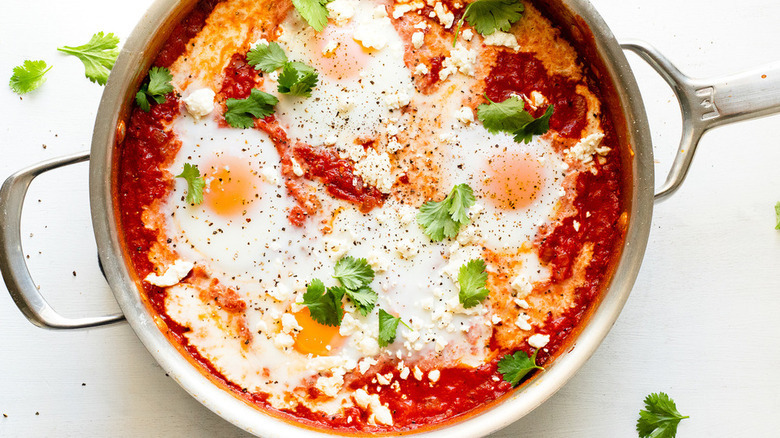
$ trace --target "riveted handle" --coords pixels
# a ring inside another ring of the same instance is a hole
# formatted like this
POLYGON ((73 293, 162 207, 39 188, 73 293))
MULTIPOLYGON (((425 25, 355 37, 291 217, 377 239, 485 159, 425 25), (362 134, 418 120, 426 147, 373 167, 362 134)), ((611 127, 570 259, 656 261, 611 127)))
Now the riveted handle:
POLYGON ((749 71, 725 77, 702 79, 692 78, 684 74, 667 58, 651 45, 641 41, 629 41, 620 45, 624 49, 634 52, 654 68, 671 87, 677 97, 683 115, 683 132, 678 151, 666 180, 655 196, 656 201, 661 200, 675 192, 683 182, 687 174, 697 146, 703 134, 711 128, 739 121, 770 115, 780 112, 780 62, 774 62, 749 71))
POLYGON ((36 286, 27 267, 21 244, 21 217, 23 204, 30 184, 34 178, 43 173, 57 168, 89 160, 89 151, 47 161, 22 170, 8 177, 0 189, 0 271, 10 294, 16 304, 25 316, 34 324, 42 328, 61 329, 76 329, 100 326, 121 321, 125 318, 122 314, 74 319, 61 316, 47 302, 36 286))

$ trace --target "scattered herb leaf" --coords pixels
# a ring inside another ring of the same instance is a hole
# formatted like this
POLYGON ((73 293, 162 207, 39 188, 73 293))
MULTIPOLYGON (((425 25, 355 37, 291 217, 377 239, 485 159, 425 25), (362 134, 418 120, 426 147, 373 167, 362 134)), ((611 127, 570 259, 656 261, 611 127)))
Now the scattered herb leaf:
POLYGON ((306 21, 309 25, 317 31, 321 32, 327 24, 329 12, 325 5, 333 0, 292 0, 294 6, 299 13, 306 21))
POLYGON ((489 103, 480 105, 477 109, 478 117, 486 129, 491 133, 505 132, 514 135, 515 141, 529 143, 534 135, 540 135, 546 133, 549 129, 549 121, 554 111, 553 105, 549 106, 543 115, 536 119, 531 114, 524 110, 524 100, 514 95, 501 102, 494 102, 485 96, 489 103))
POLYGON ((25 60, 23 64, 13 68, 13 73, 10 79, 9 84, 10 88, 17 94, 24 94, 34 90, 41 86, 46 81, 45 74, 53 67, 47 65, 45 61, 41 60, 25 60))
POLYGON ((418 223, 424 228, 424 233, 434 241, 442 241, 445 237, 451 238, 457 235, 462 225, 469 224, 468 211, 475 202, 473 191, 467 184, 457 184, 444 200, 439 202, 430 201, 423 204, 418 213, 417 218, 418 223))
POLYGON ((474 259, 461 267, 459 271, 458 280, 460 288, 459 295, 459 300, 464 308, 469 308, 474 307, 484 300, 489 294, 489 290, 485 287, 488 275, 485 271, 486 265, 484 261, 480 259, 474 259))
POLYGON ((776 225, 775 229, 778 230, 780 230, 780 202, 779 202, 775 205, 776 221, 776 225))
POLYGON ((383 309, 379 309, 379 330, 378 343, 380 347, 386 347, 395 341, 398 326, 399 322, 403 324, 408 328, 410 328, 401 319, 400 317, 394 317, 383 309))
POLYGON ((500 29, 500 31, 508 32, 512 24, 520 20, 524 11, 524 5, 518 0, 476 0, 467 6, 461 19, 459 20, 453 43, 454 48, 464 20, 468 22, 474 29, 482 35, 489 35, 500 29))
POLYGON ((375 273, 365 258, 361 258, 357 259, 350 256, 345 256, 336 263, 333 277, 339 280, 344 287, 355 290, 369 284, 373 281, 375 273))
POLYGON ((311 315, 312 319, 321 324, 331 326, 340 326, 343 316, 343 310, 341 302, 345 291, 343 287, 331 287, 326 289, 322 281, 318 279, 314 279, 307 287, 307 291, 304 295, 302 304, 307 306, 311 315))
POLYGON ((353 290, 354 289, 345 289, 346 294, 357 308, 361 315, 366 316, 373 310, 376 305, 378 297, 378 293, 366 285, 353 290))
POLYGON ((85 76, 92 81, 102 85, 106 84, 109 74, 116 60, 119 53, 118 44, 120 39, 112 33, 105 34, 101 31, 92 36, 90 40, 85 44, 80 46, 66 46, 60 47, 56 50, 78 57, 85 66, 85 76))
POLYGON ((636 425, 636 429, 640 438, 675 438, 678 425, 682 419, 690 418, 679 413, 673 400, 666 393, 660 392, 650 394, 644 399, 645 409, 640 411, 638 420, 636 425))
POLYGON ((180 178, 184 178, 187 182, 187 190, 186 203, 198 205, 203 202, 203 190, 205 186, 205 179, 201 176, 197 165, 192 165, 185 162, 183 172, 175 177, 180 178))
POLYGON ((278 79, 278 91, 283 94, 288 94, 298 96, 310 97, 312 89, 318 84, 318 73, 314 68, 300 62, 288 62, 284 64, 281 74, 278 79))
POLYGON ((278 99, 274 96, 256 89, 252 89, 250 96, 244 99, 227 99, 226 104, 227 110, 224 115, 226 122, 232 127, 245 129, 253 127, 255 118, 264 118, 274 113, 274 105, 278 104, 278 99))
POLYGON ((546 133, 549 129, 549 122, 554 110, 554 105, 550 104, 547 108, 544 114, 538 118, 531 121, 514 132, 514 140, 518 143, 522 141, 526 144, 530 143, 534 135, 541 135, 546 133))
POLYGON ((149 81, 144 83, 136 94, 136 103, 144 112, 150 112, 150 99, 159 104, 164 103, 166 99, 165 95, 173 91, 173 86, 171 82, 173 77, 168 68, 162 67, 152 67, 148 72, 149 81))
POLYGON ((536 365, 536 358, 538 351, 537 349, 530 358, 528 354, 522 351, 517 351, 513 354, 506 354, 498 363, 498 370, 503 376, 504 380, 516 387, 524 377, 530 372, 536 369, 544 370, 543 367, 536 365))
POLYGON ((275 42, 271 42, 267 44, 259 44, 247 53, 247 62, 259 70, 269 73, 283 67, 288 61, 288 59, 285 53, 279 44, 275 42))

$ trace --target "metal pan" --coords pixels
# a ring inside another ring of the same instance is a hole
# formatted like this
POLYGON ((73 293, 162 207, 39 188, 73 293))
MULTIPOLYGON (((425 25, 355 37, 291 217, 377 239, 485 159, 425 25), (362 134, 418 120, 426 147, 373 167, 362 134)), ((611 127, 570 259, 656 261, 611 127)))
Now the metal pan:
MULTIPOLYGON (((248 432, 265 437, 300 436, 319 436, 321 432, 301 428, 252 407, 215 384, 188 361, 158 328, 141 297, 119 239, 115 192, 116 146, 124 136, 124 127, 136 89, 145 75, 154 57, 174 26, 195 5, 195 0, 158 0, 149 9, 126 42, 108 81, 98 112, 90 151, 41 163, 19 171, 8 178, 0 189, 0 271, 13 300, 29 320, 37 326, 52 329, 75 329, 99 326, 127 320, 145 346, 165 370, 190 394, 217 414, 248 432), (123 314, 75 319, 63 317, 51 308, 35 286, 22 253, 20 225, 22 206, 29 184, 40 173, 90 159, 90 206, 95 236, 104 273, 123 314)), ((714 79, 693 79, 683 74, 667 59, 650 45, 635 41, 620 45, 596 10, 586 0, 562 0, 544 8, 556 23, 589 52, 600 81, 608 90, 608 101, 617 120, 619 133, 632 151, 626 164, 631 179, 626 201, 629 217, 624 246, 607 289, 578 335, 543 373, 504 399, 462 419, 421 432, 420 436, 433 437, 482 436, 506 426, 527 414, 563 386, 594 352, 616 320, 630 293, 640 267, 648 239, 654 201, 662 200, 679 188, 686 176, 700 138, 709 129, 730 123, 780 112, 780 62, 740 74, 714 79), (677 96, 683 116, 683 135, 670 172, 660 190, 654 194, 653 156, 649 126, 637 84, 623 51, 633 51, 646 61, 666 80, 677 96)))

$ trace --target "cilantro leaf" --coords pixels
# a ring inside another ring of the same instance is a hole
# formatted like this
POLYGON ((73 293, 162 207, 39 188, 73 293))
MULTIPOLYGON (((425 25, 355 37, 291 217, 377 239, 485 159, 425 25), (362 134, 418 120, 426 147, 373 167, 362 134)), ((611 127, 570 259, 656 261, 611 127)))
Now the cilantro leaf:
POLYGON ((459 21, 455 36, 454 46, 459 34, 464 20, 468 22, 474 29, 482 35, 488 35, 492 34, 499 29, 505 32, 509 31, 512 24, 520 20, 524 11, 524 5, 518 0, 476 0, 468 5, 465 10, 463 15, 459 21))
POLYGON ((247 62, 258 70, 261 70, 267 73, 269 73, 281 68, 288 62, 288 58, 279 44, 275 42, 272 42, 268 44, 260 44, 258 45, 247 53, 247 62))
POLYGON ((149 80, 141 86, 135 97, 136 103, 143 111, 150 112, 150 99, 159 104, 164 103, 166 99, 165 95, 173 91, 173 86, 171 82, 173 77, 168 68, 162 67, 152 67, 148 74, 149 80))
POLYGON ((465 225, 469 223, 467 212, 475 202, 475 198, 473 194, 473 190, 466 184, 457 184, 444 200, 439 202, 429 201, 422 205, 418 213, 417 218, 418 224, 424 228, 424 233, 430 237, 433 241, 442 241, 445 237, 451 238, 457 235, 462 225, 465 225))
POLYGON ((401 321, 401 317, 394 317, 383 309, 379 309, 379 330, 378 343, 380 347, 385 347, 394 342, 395 340, 398 326, 401 321))
POLYGON ((227 110, 224 115, 225 119, 229 125, 235 128, 249 128, 254 127, 254 118, 264 118, 274 113, 274 105, 278 104, 278 99, 274 96, 256 89, 252 89, 250 96, 244 99, 235 99, 231 98, 226 101, 227 110))
POLYGON ((478 118, 489 132, 493 134, 500 132, 504 132, 513 133, 535 119, 524 109, 524 101, 515 94, 502 102, 492 102, 488 97, 489 104, 481 104, 477 109, 478 118))
POLYGON ((46 62, 42 60, 31 61, 26 59, 23 64, 13 68, 13 73, 10 79, 9 84, 10 88, 17 94, 24 94, 34 90, 41 86, 46 81, 45 74, 51 69, 51 65, 47 68, 46 62))
POLYGON ((278 91, 283 94, 288 94, 300 96, 310 97, 312 89, 318 84, 318 73, 314 68, 300 62, 286 62, 283 67, 282 72, 279 76, 278 81, 278 91))
POLYGON ((649 394, 644 400, 645 406, 645 410, 640 411, 640 415, 637 423, 636 428, 640 438, 675 438, 678 425, 682 419, 690 418, 679 413, 674 402, 667 394, 661 392, 649 394))
POLYGON ((56 50, 78 57, 85 66, 85 76, 93 82, 97 82, 100 85, 105 85, 107 81, 110 71, 114 64, 119 53, 118 44, 120 39, 111 32, 106 35, 102 32, 98 32, 92 36, 90 40, 85 44, 80 46, 66 46, 60 47, 56 50))
POLYGON ((368 263, 365 258, 356 259, 350 256, 345 256, 336 263, 334 277, 339 280, 344 287, 355 290, 369 284, 373 281, 375 275, 373 269, 368 263))
POLYGON ((524 377, 530 372, 536 369, 544 370, 543 367, 536 365, 536 358, 538 351, 537 349, 530 358, 528 354, 522 351, 517 351, 513 354, 506 354, 498 363, 498 370, 503 376, 504 380, 516 387, 524 377))
POLYGON ((554 105, 550 104, 544 114, 538 118, 533 120, 514 132, 514 140, 518 143, 522 141, 526 144, 530 143, 534 135, 541 135, 546 133, 549 129, 549 122, 554 110, 554 105))
POLYGON ((197 205, 203 202, 203 190, 205 186, 205 179, 201 176, 197 165, 191 165, 185 162, 183 172, 175 177, 180 178, 184 178, 188 183, 186 202, 188 203, 197 205))
POLYGON ((459 269, 458 282, 460 287, 459 296, 459 300, 464 308, 471 308, 476 306, 488 296, 489 292, 485 286, 488 275, 485 271, 486 265, 484 261, 480 259, 473 259, 459 269))
MULTIPOLYGON (((149 72, 149 82, 147 90, 148 93, 156 97, 163 96, 173 91, 173 86, 171 82, 173 77, 169 69, 162 67, 152 67, 149 72)), ((158 103, 161 103, 158 99, 158 103)))
POLYGON ((366 316, 373 310, 377 303, 378 295, 375 291, 368 286, 363 286, 354 290, 350 289, 345 289, 345 293, 356 306, 361 315, 366 316))
POLYGON ((779 202, 775 205, 776 221, 776 225, 775 229, 778 230, 780 230, 780 202, 779 202))
POLYGON ((291 0, 294 6, 298 12, 306 21, 309 25, 317 31, 321 32, 327 24, 329 12, 325 5, 333 0, 291 0))
POLYGON ((321 324, 331 326, 340 326, 343 316, 343 310, 341 302, 345 292, 344 288, 340 287, 333 287, 326 289, 322 281, 318 279, 314 279, 307 287, 307 291, 303 297, 304 300, 302 304, 307 306, 311 315, 312 319, 321 324))
POLYGON ((477 109, 479 119, 490 133, 506 132, 514 135, 514 141, 529 143, 534 135, 541 135, 549 131, 549 122, 554 110, 554 106, 550 105, 542 116, 536 119, 524 110, 524 101, 514 94, 502 102, 496 103, 485 96, 489 103, 480 105, 477 109))

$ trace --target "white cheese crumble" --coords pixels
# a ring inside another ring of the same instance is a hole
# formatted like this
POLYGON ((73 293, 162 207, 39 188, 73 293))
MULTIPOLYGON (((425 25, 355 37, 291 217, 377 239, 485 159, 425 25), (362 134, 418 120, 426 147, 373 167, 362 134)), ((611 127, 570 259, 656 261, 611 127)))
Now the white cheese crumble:
POLYGON ((497 30, 491 34, 484 37, 484 45, 501 46, 506 47, 511 49, 517 51, 520 47, 518 43, 517 38, 514 34, 500 31, 501 30, 497 30))
POLYGON ((433 369, 435 370, 431 370, 428 374, 428 378, 431 382, 436 383, 439 379, 441 374, 439 370, 433 369))
POLYGON ((536 91, 532 91, 530 94, 530 101, 531 105, 537 108, 542 106, 546 104, 548 102, 546 98, 540 92, 536 91))
POLYGON ((390 193, 395 180, 392 173, 392 168, 389 155, 386 153, 379 153, 372 149, 368 149, 366 156, 355 163, 355 173, 363 178, 365 183, 375 187, 382 193, 390 193))
POLYGON ((389 22, 389 18, 385 18, 383 19, 375 19, 358 25, 353 34, 353 39, 361 44, 366 49, 382 50, 388 45, 388 41, 387 37, 384 33, 376 31, 377 27, 383 26, 383 21, 388 20, 389 22))
POLYGON ((380 402, 378 394, 373 394, 369 395, 364 389, 360 388, 353 393, 353 398, 358 406, 367 410, 370 412, 369 423, 373 424, 377 423, 387 425, 393 425, 393 420, 392 415, 389 409, 380 402))
POLYGON ((351 245, 346 240, 338 238, 331 237, 327 237, 323 239, 324 241, 325 249, 329 256, 333 259, 339 259, 344 256, 348 251, 351 245))
POLYGON ((440 22, 445 28, 449 29, 452 25, 454 21, 454 14, 451 12, 446 10, 441 2, 437 2, 434 7, 434 11, 440 22))
POLYGON ((419 367, 415 365, 413 369, 413 376, 419 381, 421 381, 423 378, 423 373, 419 368, 419 367))
POLYGON ((411 38, 411 41, 415 49, 420 49, 424 43, 424 33, 419 31, 415 32, 414 32, 411 38))
POLYGON ((378 5, 373 11, 372 16, 375 20, 376 19, 388 18, 388 14, 387 11, 386 6, 382 5, 378 5))
POLYGON ((215 92, 208 88, 201 88, 190 93, 183 101, 188 112, 197 119, 199 119, 211 113, 214 109, 214 104, 215 92))
POLYGON ((169 265, 167 269, 163 275, 158 275, 154 273, 151 273, 144 279, 149 283, 159 287, 169 287, 179 283, 183 278, 187 276, 194 267, 194 263, 182 260, 176 260, 173 264, 169 265))
POLYGON ((344 382, 343 378, 343 374, 337 374, 330 377, 321 377, 316 381, 315 387, 329 397, 335 397, 339 392, 342 387, 344 382))
POLYGON ((512 281, 510 285, 512 289, 516 292, 519 298, 523 298, 530 294, 533 290, 533 286, 524 275, 517 275, 512 281))
POLYGON ((378 363, 375 359, 370 357, 366 357, 361 360, 358 364, 358 370, 359 370, 361 374, 365 374, 370 368, 372 366, 378 363))
POLYGON ((282 283, 278 283, 275 287, 268 289, 268 295, 278 301, 285 301, 290 297, 291 291, 289 287, 282 283))
POLYGON ((390 109, 398 109, 402 108, 406 106, 411 102, 411 98, 407 92, 398 90, 398 91, 385 95, 384 99, 386 106, 390 109))
POLYGON ((528 338, 528 342, 530 346, 539 349, 545 347, 548 343, 550 339, 549 335, 536 334, 528 338))
POLYGON ((304 174, 303 168, 301 166, 295 159, 296 158, 291 158, 292 167, 293 169, 293 173, 297 176, 303 176, 304 174))
POLYGON ((303 329, 298 323, 294 315, 290 313, 283 314, 281 319, 282 327, 282 331, 288 334, 295 330, 299 331, 303 329))
POLYGON ((468 126, 470 124, 474 121, 474 115, 472 109, 464 106, 457 112, 455 116, 458 121, 464 125, 468 126))
POLYGON ((474 35, 473 31, 470 29, 464 29, 461 34, 464 40, 467 41, 471 41, 474 35))
POLYGON ((527 331, 532 329, 532 327, 528 322, 529 316, 524 314, 520 314, 522 315, 519 315, 515 323, 516 326, 522 330, 527 331))
POLYGON ((355 14, 355 10, 349 1, 343 0, 334 0, 326 4, 329 13, 328 16, 334 21, 336 25, 341 26, 345 25, 355 14))
POLYGON ((575 159, 580 161, 584 164, 590 164, 593 160, 593 155, 596 154, 603 156, 607 155, 611 149, 608 147, 601 147, 601 142, 604 138, 604 134, 599 132, 589 135, 564 153, 575 159))
POLYGON ((339 46, 340 44, 339 42, 335 40, 330 40, 324 47, 322 51, 323 56, 328 57, 334 54, 336 50, 339 46))
POLYGON ((460 44, 458 44, 451 52, 449 57, 445 58, 442 64, 442 68, 439 73, 440 80, 444 81, 450 76, 458 72, 468 76, 473 76, 475 73, 474 65, 476 61, 477 53, 460 44))
POLYGON ((283 333, 279 333, 274 337, 273 341, 275 346, 280 349, 283 349, 294 346, 294 339, 289 334, 283 333))
POLYGON ((396 5, 393 11, 392 15, 394 19, 398 19, 408 12, 418 10, 426 6, 421 2, 418 1, 410 3, 404 4, 400 4, 396 5))
POLYGON ((420 63, 414 68, 414 73, 418 75, 426 75, 429 73, 429 69, 424 63, 420 63))

